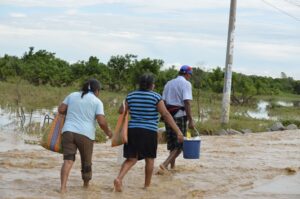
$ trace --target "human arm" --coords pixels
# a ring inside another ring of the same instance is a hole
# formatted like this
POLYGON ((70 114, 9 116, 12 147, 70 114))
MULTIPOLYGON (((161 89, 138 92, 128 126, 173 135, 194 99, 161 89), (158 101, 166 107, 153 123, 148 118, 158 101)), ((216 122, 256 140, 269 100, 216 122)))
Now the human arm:
POLYGON ((62 114, 66 115, 67 113, 68 106, 69 102, 69 100, 72 94, 69 94, 63 101, 59 106, 58 108, 58 112, 61 114, 62 114))
POLYGON ((67 104, 61 103, 58 108, 58 112, 61 114, 66 114, 68 106, 67 104))
POLYGON ((187 117, 188 123, 188 125, 189 129, 193 129, 195 128, 192 116, 191 109, 191 103, 190 105, 191 100, 184 100, 184 105, 187 117))
POLYGON ((128 111, 128 103, 125 101, 123 101, 123 102, 120 106, 118 112, 120 113, 118 114, 122 114, 124 111, 128 111))
POLYGON ((97 115, 96 114, 96 119, 100 127, 109 138, 113 137, 112 136, 112 132, 110 128, 109 128, 106 120, 104 116, 105 115, 99 115, 101 114, 97 115))
POLYGON ((178 127, 170 113, 168 112, 163 101, 164 100, 160 100, 157 105, 158 111, 164 119, 165 122, 169 124, 176 134, 177 136, 177 138, 180 143, 183 142, 183 134, 179 128, 178 127))

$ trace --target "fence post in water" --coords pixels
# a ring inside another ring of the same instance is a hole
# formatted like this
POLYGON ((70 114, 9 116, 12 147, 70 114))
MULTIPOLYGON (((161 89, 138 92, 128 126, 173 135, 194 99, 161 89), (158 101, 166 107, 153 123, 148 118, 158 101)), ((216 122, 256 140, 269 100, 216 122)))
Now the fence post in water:
POLYGON ((51 118, 47 113, 44 118, 43 124, 43 128, 47 119, 48 122, 47 122, 49 125, 50 120, 53 120, 53 118, 51 118))
POLYGON ((229 122, 230 106, 231 85, 232 77, 232 72, 231 70, 233 58, 233 50, 234 32, 235 28, 236 8, 236 0, 231 0, 230 9, 229 24, 227 42, 227 47, 226 58, 224 78, 223 96, 222 103, 221 124, 226 124, 229 122))

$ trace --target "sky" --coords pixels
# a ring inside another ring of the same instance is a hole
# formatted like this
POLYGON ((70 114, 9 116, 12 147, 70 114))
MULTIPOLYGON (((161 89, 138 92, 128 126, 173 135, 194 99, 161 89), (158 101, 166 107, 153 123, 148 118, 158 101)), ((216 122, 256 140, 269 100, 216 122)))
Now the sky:
MULTIPOLYGON (((41 49, 55 53, 57 57, 72 63, 82 60, 87 60, 91 55, 99 58, 101 62, 107 63, 111 56, 130 54, 138 55, 138 59, 148 58, 164 60, 164 69, 173 65, 178 68, 182 65, 190 65, 194 67, 199 67, 208 71, 218 67, 224 68, 225 66, 230 0, 94 0, 0 0, 0 58, 6 54, 21 57, 32 45, 36 51, 41 49)), ((269 76, 275 78, 281 77, 281 72, 296 80, 300 80, 300 0, 237 0, 236 19, 234 38, 233 58, 232 71, 250 75, 269 76)))

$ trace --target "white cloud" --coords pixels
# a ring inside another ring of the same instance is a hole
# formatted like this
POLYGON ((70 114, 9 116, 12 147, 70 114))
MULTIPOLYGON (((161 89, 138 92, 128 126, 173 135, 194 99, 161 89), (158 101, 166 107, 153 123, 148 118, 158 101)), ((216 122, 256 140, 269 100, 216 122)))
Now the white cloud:
POLYGON ((77 0, 41 0, 1 0, 0 3, 0 5, 11 5, 27 7, 71 7, 90 6, 99 4, 114 3, 122 1, 120 0, 83 0, 85 1, 77 0))
POLYGON ((272 60, 287 60, 297 58, 300 60, 299 56, 300 52, 300 46, 293 45, 289 44, 277 43, 268 43, 258 42, 260 43, 254 42, 243 42, 239 44, 237 44, 237 48, 243 51, 244 52, 241 53, 246 54, 254 59, 260 58, 272 60))
POLYGON ((27 17, 27 15, 22 13, 10 13, 9 15, 14 18, 23 18, 27 17))
POLYGON ((69 9, 64 12, 68 15, 74 15, 78 14, 78 10, 76 9, 69 9))
POLYGON ((163 0, 165 1, 158 0, 154 0, 150 1, 146 0, 83 0, 85 1, 79 0, 63 0, 65 1, 57 0, 42 0, 44 1, 36 0, 1 0, 0 4, 7 5, 15 5, 27 7, 38 7, 36 6, 45 7, 75 7, 86 6, 106 4, 115 4, 113 3, 132 5, 144 7, 155 8, 164 10, 166 9, 170 10, 175 9, 179 9, 202 8, 212 8, 228 6, 228 1, 222 0, 224 1, 216 0, 204 0, 200 1, 196 0, 188 0, 184 1, 178 0, 163 0))
MULTIPOLYGON (((10 16, 0 21, 0 53, 10 53, 14 55, 14 49, 24 52, 30 46, 56 52, 58 56, 69 61, 84 59, 91 55, 98 56, 101 60, 117 54, 133 53, 141 57, 151 57, 163 59, 166 66, 186 64, 203 65, 207 68, 224 65, 225 61, 228 21, 230 1, 226 0, 151 0, 64 0, 1 0, 0 5, 13 5, 13 11, 2 14, 10 16), (24 7, 29 8, 26 13, 24 7), (44 12, 39 12, 41 7, 44 12), (105 11, 102 10, 105 3, 105 11), (97 13, 97 9, 103 11, 97 13), (47 8, 51 8, 48 13, 47 8)), ((300 30, 299 23, 281 13, 259 0, 237 1, 237 18, 234 47, 234 66, 243 66, 247 75, 255 65, 266 66, 260 70, 255 71, 263 74, 272 73, 272 67, 276 66, 288 70, 287 66, 299 66, 300 42, 299 38, 300 30)), ((294 13, 296 8, 299 12, 299 7, 289 5, 284 1, 276 1, 266 0, 285 10, 299 16, 300 12, 294 13)), ((300 70, 293 67, 291 71, 300 70)), ((4 11, 11 7, 7 6, 4 11)))
POLYGON ((130 32, 120 31, 122 32, 114 32, 107 34, 113 37, 125 38, 129 39, 133 39, 139 37, 137 36, 141 36, 140 35, 136 33, 130 32))

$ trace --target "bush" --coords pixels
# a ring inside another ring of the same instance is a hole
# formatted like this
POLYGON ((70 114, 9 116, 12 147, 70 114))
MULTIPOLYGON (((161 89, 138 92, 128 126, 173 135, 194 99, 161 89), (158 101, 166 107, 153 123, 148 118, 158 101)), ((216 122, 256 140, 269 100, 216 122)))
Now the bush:
POLYGON ((285 126, 287 126, 291 124, 294 124, 298 126, 299 129, 300 125, 300 121, 298 120, 289 119, 287 120, 281 120, 281 123, 285 126))

